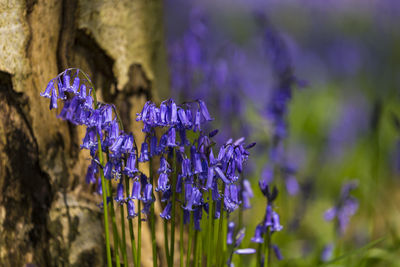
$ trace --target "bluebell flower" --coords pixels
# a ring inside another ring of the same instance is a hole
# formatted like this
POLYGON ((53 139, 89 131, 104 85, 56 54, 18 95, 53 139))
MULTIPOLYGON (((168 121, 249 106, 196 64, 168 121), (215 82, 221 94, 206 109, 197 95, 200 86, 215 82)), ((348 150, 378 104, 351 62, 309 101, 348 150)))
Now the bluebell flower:
POLYGON ((156 189, 154 190, 158 192, 159 191, 163 192, 169 189, 170 187, 171 186, 167 183, 169 182, 168 178, 168 174, 164 172, 162 173, 161 173, 158 179, 158 185, 156 189))
POLYGON ((187 117, 185 110, 182 108, 178 108, 178 114, 179 120, 182 125, 184 128, 188 128, 189 129, 191 127, 191 123, 187 117))
POLYGON ((332 220, 336 218, 337 222, 337 230, 340 235, 344 234, 345 231, 349 223, 351 217, 355 214, 358 209, 358 202, 355 198, 350 195, 351 191, 355 189, 358 185, 356 181, 350 181, 352 182, 345 183, 342 187, 340 196, 338 201, 336 205, 325 212, 324 216, 327 221, 332 220))
POLYGON ((133 201, 132 200, 128 200, 130 201, 127 201, 128 209, 128 214, 127 218, 130 219, 134 218, 139 214, 135 213, 135 205, 133 201))
POLYGON ((99 177, 97 183, 97 185, 96 192, 100 195, 104 194, 103 193, 102 189, 102 185, 101 178, 99 177))
POLYGON ((145 203, 152 202, 153 202, 152 191, 152 185, 148 183, 144 186, 143 193, 142 201, 145 203))
POLYGON ((207 121, 211 121, 213 120, 210 115, 207 108, 205 103, 203 102, 205 101, 199 100, 198 100, 200 108, 201 114, 202 114, 204 119, 207 121))
POLYGON ((40 93, 40 96, 47 98, 49 98, 50 100, 51 96, 51 92, 53 91, 54 85, 54 80, 51 80, 48 84, 44 92, 40 93))
POLYGON ((166 220, 172 219, 171 218, 171 216, 172 204, 170 200, 165 207, 162 213, 160 213, 160 217, 166 220))
POLYGON ((184 176, 180 174, 179 174, 177 178, 176 185, 176 193, 181 193, 182 191, 183 178, 184 176))
POLYGON ((104 167, 104 177, 109 180, 112 179, 112 175, 113 177, 112 173, 113 165, 109 160, 104 167))
POLYGON ((120 183, 118 183, 117 188, 117 196, 115 197, 115 201, 121 205, 123 204, 125 200, 124 197, 124 190, 123 192, 124 188, 123 185, 120 181, 120 183))
POLYGON ((201 230, 200 226, 200 222, 202 218, 202 207, 196 207, 198 208, 194 209, 194 214, 193 218, 194 220, 194 226, 197 231, 200 231, 201 230))
POLYGON ((80 87, 80 91, 78 97, 80 101, 86 101, 87 94, 87 90, 86 85, 82 83, 80 87))
POLYGON ((141 183, 138 181, 136 179, 133 183, 132 190, 131 198, 133 199, 137 199, 140 200, 141 198, 141 183))
POLYGON ((97 147, 97 136, 96 131, 94 128, 90 127, 89 126, 86 130, 86 134, 82 142, 81 148, 89 149, 92 147, 97 147))
POLYGON ((148 143, 147 142, 143 142, 141 148, 141 152, 139 158, 139 162, 144 162, 149 161, 150 158, 149 157, 148 143))
POLYGON ((264 243, 263 235, 264 233, 264 229, 263 225, 260 224, 256 226, 255 233, 252 239, 251 238, 251 242, 263 244, 261 243, 264 243))
POLYGON ((332 257, 334 247, 333 244, 329 244, 325 245, 321 253, 321 257, 320 255, 321 261, 325 262, 329 261, 332 257))
POLYGON ((161 155, 160 162, 160 166, 158 170, 158 173, 163 173, 163 172, 167 173, 171 172, 170 166, 168 162, 163 155, 162 157, 161 155))
POLYGON ((136 167, 136 154, 134 153, 129 153, 127 160, 127 162, 123 172, 130 177, 133 177, 138 171, 138 169, 136 167))
POLYGON ((169 147, 175 147, 176 145, 176 131, 174 127, 171 127, 167 133, 168 138, 167 139, 167 144, 165 144, 169 147))
POLYGON ((233 239, 234 225, 235 227, 234 221, 233 223, 232 221, 228 223, 227 238, 226 244, 227 243, 229 245, 233 244, 233 239))
POLYGON ((172 192, 171 188, 167 190, 163 192, 162 191, 161 202, 165 202, 169 200, 170 200, 171 196, 172 196, 172 192))
POLYGON ((157 137, 154 135, 153 134, 150 138, 150 156, 153 157, 154 157, 154 156, 159 154, 157 146, 157 137))
POLYGON ((80 83, 80 79, 77 75, 74 79, 72 86, 69 87, 69 90, 66 90, 72 93, 77 94, 78 92, 79 87, 80 83))
POLYGON ((200 115, 201 117, 200 111, 197 111, 194 119, 193 126, 193 131, 196 132, 201 130, 201 119, 200 115))
POLYGON ((57 104, 57 92, 55 88, 56 87, 52 87, 52 91, 50 101, 50 110, 58 107, 57 104))
POLYGON ((96 173, 98 173, 98 166, 96 162, 92 160, 91 164, 88 167, 86 177, 86 182, 87 184, 91 184, 96 183, 96 173))
POLYGON ((282 260, 283 258, 283 257, 278 246, 274 244, 273 243, 272 248, 273 250, 275 255, 278 260, 282 260))
POLYGON ((120 151, 123 153, 129 153, 131 152, 133 148, 134 138, 132 134, 127 134, 129 135, 125 135, 124 141, 122 147, 121 145, 120 151))
POLYGON ((123 144, 124 140, 125 139, 123 135, 121 135, 117 137, 115 141, 111 146, 110 148, 109 146, 109 150, 113 153, 117 154, 121 153, 121 150, 120 150, 123 144))

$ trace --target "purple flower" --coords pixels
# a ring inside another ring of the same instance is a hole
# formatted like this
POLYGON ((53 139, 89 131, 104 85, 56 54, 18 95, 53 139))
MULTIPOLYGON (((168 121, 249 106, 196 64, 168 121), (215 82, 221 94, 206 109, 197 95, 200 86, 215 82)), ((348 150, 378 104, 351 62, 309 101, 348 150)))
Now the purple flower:
POLYGON ((274 252, 276 257, 278 260, 282 260, 283 258, 283 257, 278 246, 276 245, 272 245, 272 248, 274 252))
POLYGON ((129 153, 126 165, 123 172, 130 177, 133 177, 136 172, 137 174, 138 170, 136 167, 136 154, 134 153, 129 153))
POLYGON ((169 220, 171 218, 171 214, 172 204, 170 200, 164 209, 162 213, 160 213, 160 217, 166 220, 169 220))
POLYGON ((229 222, 228 226, 227 237, 227 244, 229 245, 233 244, 233 236, 234 226, 235 226, 234 222, 229 222))
POLYGON ((321 261, 325 262, 329 261, 332 257, 334 247, 333 244, 328 244, 323 248, 320 258, 321 256, 321 261))
POLYGON ((147 142, 143 142, 141 148, 141 152, 139 158, 139 162, 144 162, 149 161, 149 155, 148 144, 147 142))
POLYGON ((98 173, 98 166, 96 162, 92 160, 92 161, 87 170, 86 179, 86 183, 89 184, 96 183, 96 179, 95 174, 98 173))
POLYGON ((51 80, 48 84, 44 92, 40 93, 40 96, 47 98, 51 99, 49 98, 51 98, 51 93, 54 87, 54 80, 51 80))
POLYGON ((143 193, 142 201, 145 203, 151 202, 153 201, 152 192, 152 185, 150 184, 146 184, 144 188, 143 193))
POLYGON ((251 242, 258 243, 264 243, 263 235, 264 233, 264 229, 262 225, 260 224, 256 226, 255 233, 252 239, 251 238, 251 242))
POLYGON ((136 179, 133 183, 132 190, 131 198, 133 199, 137 199, 140 200, 141 198, 141 183, 138 181, 136 179))
POLYGON ((169 163, 167 161, 163 155, 160 159, 160 166, 158 170, 158 173, 164 173, 162 172, 168 173, 172 172, 171 171, 169 163))
POLYGON ((350 195, 351 191, 357 187, 357 182, 353 181, 347 183, 342 186, 341 194, 338 201, 338 204, 331 208, 326 211, 324 215, 324 218, 329 221, 330 220, 337 219, 337 230, 340 235, 344 234, 351 217, 355 214, 358 209, 358 202, 355 198, 350 195))
POLYGON ((57 104, 57 93, 55 88, 53 85, 52 90, 50 101, 50 110, 58 107, 57 104))
POLYGON ((127 218, 130 219, 134 218, 139 214, 135 213, 135 205, 133 201, 131 200, 130 199, 127 203, 128 207, 128 214, 127 218))
POLYGON ((118 183, 117 188, 117 197, 116 195, 115 199, 121 206, 123 204, 124 200, 124 195, 123 190, 124 188, 122 183, 120 183, 122 182, 118 183))
POLYGON ((158 181, 158 185, 156 189, 154 190, 158 192, 159 191, 163 192, 167 191, 170 187, 171 186, 167 183, 169 182, 168 178, 168 174, 164 172, 160 174, 158 181))

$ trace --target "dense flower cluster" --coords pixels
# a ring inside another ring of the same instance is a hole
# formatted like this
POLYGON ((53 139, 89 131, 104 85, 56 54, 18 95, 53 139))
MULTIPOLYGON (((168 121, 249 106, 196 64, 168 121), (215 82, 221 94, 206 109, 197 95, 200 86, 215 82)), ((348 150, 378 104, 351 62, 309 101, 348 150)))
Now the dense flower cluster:
MULTIPOLYGON (((273 203, 276 199, 278 195, 278 191, 276 187, 273 187, 271 191, 271 189, 265 181, 264 179, 259 182, 259 186, 263 194, 267 200, 266 210, 263 221, 257 225, 254 236, 251 240, 252 242, 262 244, 266 242, 266 239, 270 239, 270 235, 271 235, 275 232, 282 231, 283 227, 280 223, 279 214, 273 210, 273 203)), ((273 245, 269 242, 268 245, 274 250, 276 257, 280 260, 283 258, 277 246, 273 245)), ((262 257, 261 262, 263 267, 264 260, 262 257)))
MULTIPOLYGON (((221 146, 216 157, 213 151, 216 143, 211 139, 217 134, 216 130, 204 135, 202 129, 202 124, 212 119, 204 102, 200 100, 178 106, 171 98, 161 103, 158 108, 153 102, 147 102, 141 112, 137 114, 137 120, 143 122, 144 126, 143 130, 150 140, 150 153, 147 152, 148 144, 143 142, 141 154, 149 154, 149 157, 140 158, 150 158, 156 155, 160 156, 160 162, 158 184, 156 191, 162 193, 162 201, 168 202, 160 216, 165 219, 171 219, 171 197, 175 188, 176 193, 182 194, 182 201, 181 206, 185 217, 184 222, 189 222, 190 214, 193 211, 196 230, 200 228, 200 221, 202 217, 202 208, 208 213, 209 209, 205 194, 210 191, 217 208, 214 216, 218 219, 221 207, 229 213, 237 209, 243 200, 239 197, 238 174, 242 172, 243 164, 248 158, 248 149, 255 144, 245 146, 243 137, 235 141, 231 139, 221 146), (155 137, 156 128, 166 129, 159 141, 155 137), (171 185, 172 167, 177 176, 175 185, 171 185), (187 138, 188 130, 197 134, 192 141, 187 138), (175 152, 175 167, 168 162, 173 162, 175 152)), ((246 196, 252 197, 251 187, 246 196)), ((243 202, 248 203, 247 197, 243 202)))
POLYGON ((178 105, 171 99, 164 101, 157 107, 151 100, 145 104, 141 112, 137 114, 137 121, 143 122, 143 132, 147 134, 145 140, 141 145, 139 151, 132 133, 126 133, 120 129, 120 125, 112 105, 100 103, 95 107, 91 93, 93 89, 88 81, 79 77, 79 70, 68 69, 50 81, 46 89, 41 95, 50 99, 50 109, 57 108, 57 99, 62 99, 65 103, 58 117, 75 124, 86 126, 86 134, 82 141, 81 148, 88 149, 92 157, 92 161, 88 168, 86 179, 87 183, 97 183, 98 193, 103 194, 99 172, 101 167, 107 180, 115 179, 118 183, 114 199, 119 205, 128 204, 128 218, 134 218, 137 214, 133 200, 142 201, 144 209, 140 211, 148 215, 151 204, 155 201, 155 192, 160 192, 162 202, 167 202, 160 216, 168 221, 171 217, 173 189, 183 197, 179 197, 186 222, 190 221, 190 213, 193 212, 196 229, 200 229, 200 221, 202 217, 202 210, 209 211, 206 192, 212 192, 211 196, 216 206, 214 217, 220 217, 221 207, 229 213, 233 212, 243 203, 248 208, 249 198, 254 196, 247 180, 243 181, 244 187, 244 198, 239 196, 240 189, 239 176, 249 155, 248 150, 255 144, 245 145, 243 137, 235 141, 230 139, 218 149, 218 156, 214 156, 215 142, 211 139, 219 132, 215 130, 205 135, 201 126, 212 119, 205 104, 202 100, 178 105), (157 186, 153 188, 152 180, 139 170, 138 163, 150 161, 153 157, 158 157, 160 164, 158 170, 157 186), (124 189, 123 179, 124 175, 132 179, 132 191, 124 189), (99 161, 98 151, 99 147, 107 154, 107 162, 102 165, 99 161), (190 141, 187 136, 188 131, 196 134, 190 141), (156 131, 164 131, 159 139, 156 136, 156 131), (102 142, 98 145, 98 136, 102 142), (132 192, 129 196, 125 192, 132 192))

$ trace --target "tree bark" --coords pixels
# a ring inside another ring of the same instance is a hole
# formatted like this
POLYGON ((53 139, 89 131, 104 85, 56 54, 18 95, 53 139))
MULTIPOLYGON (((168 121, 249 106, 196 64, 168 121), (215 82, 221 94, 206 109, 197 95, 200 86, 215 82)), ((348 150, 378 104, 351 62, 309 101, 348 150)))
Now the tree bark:
MULTIPOLYGON (((140 129, 131 126, 136 114, 148 99, 157 99, 157 93, 166 91, 165 54, 163 45, 162 6, 160 0, 78 0, 49 1, 39 0, 0 0, 0 200, 0 266, 22 266, 29 264, 36 266, 105 266, 105 258, 102 216, 96 204, 102 200, 94 194, 94 189, 84 183, 89 154, 79 149, 79 145, 84 135, 84 127, 78 127, 56 118, 56 112, 48 110, 48 100, 39 97, 39 93, 44 90, 49 80, 68 67, 79 67, 90 75, 96 87, 97 94, 102 101, 115 104, 119 110, 126 130, 133 131, 136 136, 143 140, 140 129)), ((151 249, 148 234, 144 233, 143 242, 143 265, 148 266, 151 260, 151 249)))

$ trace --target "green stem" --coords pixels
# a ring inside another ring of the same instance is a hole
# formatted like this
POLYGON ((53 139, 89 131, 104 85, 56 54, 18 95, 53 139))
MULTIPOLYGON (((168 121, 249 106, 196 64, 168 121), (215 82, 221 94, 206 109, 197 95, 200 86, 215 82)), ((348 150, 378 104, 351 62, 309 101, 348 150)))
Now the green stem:
POLYGON ((164 225, 164 243, 166 256, 168 267, 169 265, 170 260, 169 257, 170 257, 169 250, 168 233, 168 221, 166 220, 165 219, 163 223, 164 225))
POLYGON ((116 221, 114 207, 112 199, 112 187, 111 182, 109 179, 107 182, 107 195, 111 200, 111 202, 109 206, 110 210, 110 215, 111 217, 113 234, 114 244, 115 255, 116 265, 118 267, 120 266, 120 259, 118 251, 121 250, 122 253, 122 249, 120 246, 119 236, 116 224, 116 221))
POLYGON ((201 267, 202 265, 202 236, 200 233, 198 236, 198 240, 197 241, 198 243, 197 248, 198 246, 197 252, 198 250, 197 262, 196 266, 197 266, 201 267))
MULTIPOLYGON (((153 267, 157 267, 157 249, 156 245, 155 226, 155 220, 154 203, 156 202, 152 202, 151 204, 150 211, 150 219, 151 235, 152 245, 153 263, 153 267)), ((150 158, 149 165, 149 169, 150 183, 153 187, 154 189, 153 178, 153 172, 152 168, 153 166, 152 162, 152 158, 150 158)), ((156 198, 153 195, 154 199, 156 198)))
POLYGON ((172 183, 171 181, 172 189, 172 202, 171 223, 171 228, 170 249, 170 259, 169 257, 170 262, 169 266, 173 266, 174 260, 174 256, 175 236, 175 222, 176 202, 176 192, 177 170, 176 152, 174 148, 173 155, 173 165, 172 183))
POLYGON ((190 215, 189 228, 188 243, 187 254, 186 263, 186 267, 188 267, 190 266, 191 252, 192 245, 193 239, 192 241, 193 233, 193 214, 191 211, 190 215))
MULTIPOLYGON (((180 267, 183 267, 184 261, 184 239, 183 241, 184 235, 184 213, 182 209, 180 211, 181 218, 180 227, 180 267)), ((184 203, 184 186, 180 186, 182 187, 181 198, 181 203, 184 203)))
MULTIPOLYGON (((226 258, 225 254, 227 249, 227 245, 223 237, 226 237, 226 228, 227 224, 225 222, 225 217, 224 208, 223 210, 224 205, 223 201, 221 198, 220 216, 219 220, 217 246, 217 251, 221 251, 222 252, 217 254, 217 264, 220 264, 222 267, 224 264, 224 262, 226 258)), ((225 189, 225 185, 223 185, 222 191, 223 193, 225 189)))
POLYGON ((125 220, 123 204, 119 206, 120 210, 121 223, 122 237, 122 251, 124 263, 124 266, 127 266, 128 264, 127 255, 126 246, 126 242, 125 225, 125 220))
POLYGON ((213 234, 213 225, 214 209, 213 207, 214 205, 212 197, 212 193, 211 189, 209 189, 209 193, 208 195, 209 201, 209 205, 208 224, 208 236, 207 259, 207 267, 210 267, 213 258, 212 256, 214 239, 213 234))
MULTIPOLYGON (((136 247, 134 235, 133 224, 132 219, 129 219, 128 222, 129 226, 129 230, 131 242, 131 249, 133 260, 133 261, 136 265, 137 262, 135 261, 137 260, 136 255, 136 247)), ((126 195, 129 196, 129 178, 127 177, 125 177, 125 187, 126 195)), ((128 206, 126 205, 127 213, 128 211, 128 206)))
MULTIPOLYGON (((109 235, 108 214, 107 195, 105 179, 103 170, 104 169, 100 168, 100 172, 102 188, 103 206, 104 224, 105 230, 106 248, 107 262, 107 266, 110 267, 112 266, 111 257, 110 239, 109 235)), ((104 166, 103 154, 102 150, 101 141, 99 133, 97 133, 98 150, 98 154, 99 160, 101 166, 104 166)), ((94 88, 93 87, 92 94, 93 92, 94 104, 96 110, 98 108, 96 94, 94 88)), ((89 81, 91 84, 90 80, 89 81)))
POLYGON ((141 263, 141 222, 141 203, 142 202, 138 201, 138 233, 137 250, 137 267, 139 267, 141 263))
MULTIPOLYGON (((197 240, 198 240, 199 231, 195 230, 194 242, 193 255, 193 266, 196 266, 197 260, 197 256, 198 256, 197 252, 198 248, 198 244, 197 240)), ((208 258, 207 261, 208 263, 208 258)))
POLYGON ((269 226, 267 230, 267 231, 264 236, 265 252, 265 263, 266 263, 265 267, 269 267, 271 262, 271 234, 269 226))

